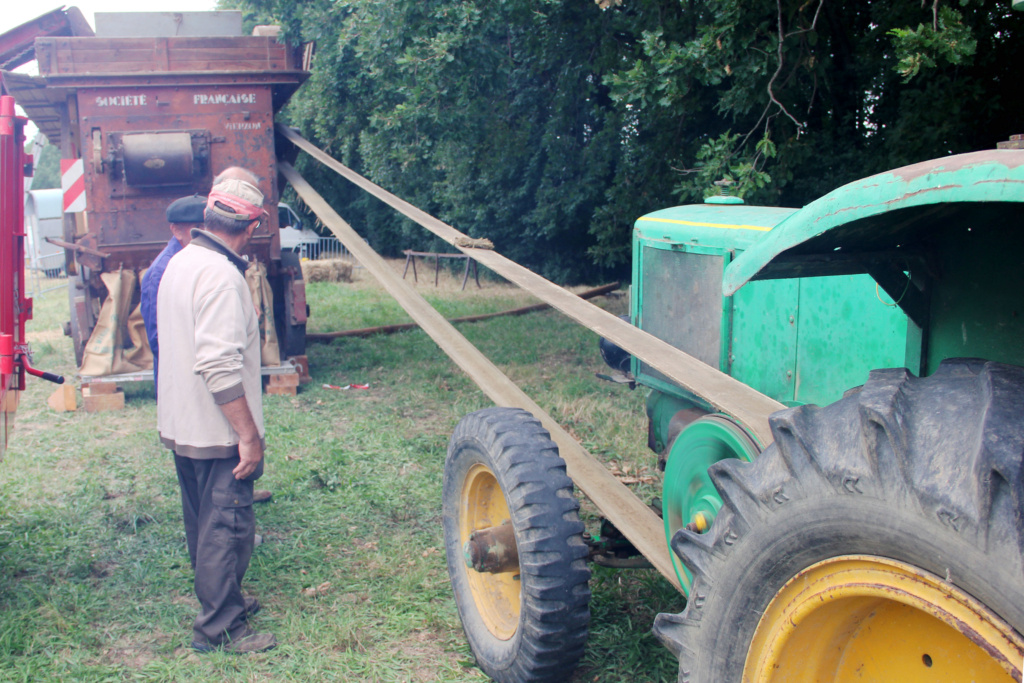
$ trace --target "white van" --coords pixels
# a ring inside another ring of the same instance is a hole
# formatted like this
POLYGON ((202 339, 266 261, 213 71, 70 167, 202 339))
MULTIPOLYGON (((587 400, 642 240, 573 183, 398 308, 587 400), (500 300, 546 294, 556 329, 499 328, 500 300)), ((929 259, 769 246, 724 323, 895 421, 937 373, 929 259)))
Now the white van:
POLYGON ((281 202, 278 206, 281 251, 292 251, 301 257, 316 258, 320 241, 319 235, 310 229, 304 228, 301 220, 288 204, 281 202))
POLYGON ((64 275, 66 266, 64 249, 46 241, 47 237, 63 240, 63 206, 62 189, 31 190, 26 199, 25 211, 26 231, 28 238, 27 255, 30 268, 49 277, 58 277, 64 275))

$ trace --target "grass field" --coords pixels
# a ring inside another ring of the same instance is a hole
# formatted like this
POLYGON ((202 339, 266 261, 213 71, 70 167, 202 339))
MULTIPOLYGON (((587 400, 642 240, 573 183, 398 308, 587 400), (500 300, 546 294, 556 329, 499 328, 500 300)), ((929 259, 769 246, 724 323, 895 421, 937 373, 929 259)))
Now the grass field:
MULTIPOLYGON (((449 434, 461 416, 491 403, 421 331, 309 346, 312 381, 295 397, 265 396, 268 447, 266 473, 259 486, 273 490, 273 502, 257 507, 257 529, 266 541, 254 554, 245 587, 265 605, 253 625, 276 634, 281 645, 270 653, 240 657, 222 654, 198 655, 187 649, 196 608, 172 460, 157 440, 151 383, 126 384, 126 408, 115 413, 55 413, 45 405, 53 386, 33 379, 22 398, 12 443, 0 468, 0 680, 119 681, 483 681, 464 640, 448 581, 440 522, 442 469, 449 434), (333 391, 320 386, 368 383, 369 391, 333 391)), ((594 379, 602 369, 596 337, 553 311, 460 326, 462 332, 596 456, 653 481, 633 486, 645 500, 657 494, 660 479, 646 445, 643 393, 594 379)), ((655 613, 682 610, 682 598, 652 570, 616 571, 593 567, 591 633, 585 658, 573 681, 675 681, 677 661, 649 635, 655 613)), ((354 284, 310 283, 311 333, 409 321, 405 313, 360 270, 354 284)), ((438 289, 425 276, 417 288, 447 317, 509 309, 536 301, 509 286, 493 282, 459 291, 460 278, 447 277, 438 289)), ((74 375, 71 343, 60 331, 68 309, 64 289, 37 298, 29 335, 37 368, 74 375)), ((623 299, 601 299, 596 303, 624 313, 623 299)), ((595 509, 584 501, 588 529, 596 530, 595 509)))

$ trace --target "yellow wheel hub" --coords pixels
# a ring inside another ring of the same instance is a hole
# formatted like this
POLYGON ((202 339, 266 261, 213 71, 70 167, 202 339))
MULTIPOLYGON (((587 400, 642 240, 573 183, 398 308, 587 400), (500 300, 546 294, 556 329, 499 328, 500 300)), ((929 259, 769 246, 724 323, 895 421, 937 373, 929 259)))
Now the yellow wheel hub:
POLYGON ((762 616, 749 649, 743 674, 743 683, 797 681, 802 683, 859 681, 924 682, 1019 682, 1024 658, 1024 640, 982 604, 959 589, 933 575, 906 564, 872 556, 844 556, 817 563, 796 575, 777 593, 762 616))
MULTIPOLYGON (((520 619, 520 589, 519 570, 500 573, 486 573, 467 568, 466 573, 475 604, 484 624, 494 637, 503 640, 509 640, 515 633, 520 619)), ((464 546, 473 532, 477 530, 497 526, 510 519, 508 506, 500 486, 492 471, 482 464, 475 464, 470 469, 463 484, 460 506, 459 528, 460 546, 464 546)))

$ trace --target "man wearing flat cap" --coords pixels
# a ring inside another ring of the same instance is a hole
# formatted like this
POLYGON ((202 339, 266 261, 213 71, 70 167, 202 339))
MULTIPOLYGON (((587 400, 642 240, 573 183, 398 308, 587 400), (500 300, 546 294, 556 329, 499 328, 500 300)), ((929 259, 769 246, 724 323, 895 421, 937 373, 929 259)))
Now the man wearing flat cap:
POLYGON ((140 304, 147 337, 153 357, 154 391, 158 392, 158 354, 159 350, 157 330, 157 293, 164 273, 170 260, 191 241, 191 229, 202 228, 204 223, 204 212, 208 198, 198 195, 176 199, 165 211, 172 235, 167 245, 147 269, 142 279, 140 304))
POLYGON ((162 443, 173 451, 182 495, 187 544, 195 569, 195 591, 201 607, 193 626, 192 648, 204 652, 220 648, 238 654, 267 651, 277 644, 273 634, 255 632, 247 622, 259 605, 253 601, 248 606, 240 588, 254 545, 253 483, 263 472, 264 437, 258 317, 243 274, 248 264, 240 255, 267 214, 263 207, 264 195, 250 182, 231 178, 212 187, 204 210, 205 231, 192 230, 192 241, 167 264, 157 295, 158 344, 159 348, 158 427, 162 443))

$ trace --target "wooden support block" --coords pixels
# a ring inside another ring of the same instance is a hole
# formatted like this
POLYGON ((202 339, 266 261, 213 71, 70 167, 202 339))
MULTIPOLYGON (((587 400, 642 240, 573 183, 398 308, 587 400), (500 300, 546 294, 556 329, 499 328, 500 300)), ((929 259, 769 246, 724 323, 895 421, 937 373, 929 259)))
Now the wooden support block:
POLYGON ((90 413, 95 412, 119 410, 124 408, 124 392, 118 387, 114 393, 99 393, 101 394, 86 393, 83 387, 83 402, 85 410, 90 413))
POLYGON ((50 396, 47 401, 50 408, 58 412, 74 412, 77 408, 76 390, 73 384, 64 384, 59 386, 50 396))
POLYGON ((300 377, 298 373, 290 373, 288 374, 276 374, 268 376, 268 385, 273 386, 290 386, 294 387, 299 385, 300 381, 300 377))
POLYGON ((288 359, 294 363, 296 367, 300 380, 301 384, 311 383, 312 379, 309 373, 309 365, 308 358, 305 354, 298 356, 293 356, 288 359))
POLYGON ((93 382, 95 383, 83 384, 82 389, 83 396, 90 395, 95 396, 100 395, 113 394, 120 390, 118 386, 115 382, 93 382))
POLYGON ((299 374, 295 373, 290 373, 286 374, 275 374, 264 377, 264 389, 265 393, 273 395, 289 395, 293 396, 297 395, 297 389, 300 382, 299 374))

